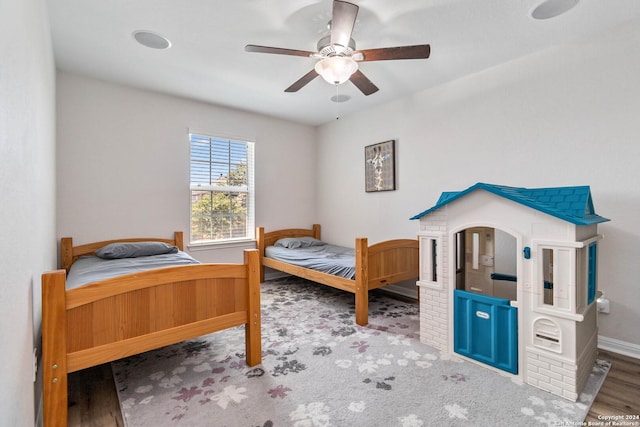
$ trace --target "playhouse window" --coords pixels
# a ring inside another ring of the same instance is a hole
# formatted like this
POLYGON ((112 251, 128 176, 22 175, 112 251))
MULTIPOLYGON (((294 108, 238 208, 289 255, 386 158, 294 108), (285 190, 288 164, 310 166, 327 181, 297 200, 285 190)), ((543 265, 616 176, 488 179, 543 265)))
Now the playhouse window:
POLYGON ((422 236, 420 240, 421 244, 420 254, 421 252, 421 265, 420 282, 431 285, 440 286, 439 281, 440 274, 439 269, 441 268, 438 263, 439 253, 441 249, 440 240, 440 236, 422 236))
POLYGON ((597 288, 597 242, 591 242, 588 247, 588 259, 587 280, 588 284, 587 289, 587 304, 591 304, 595 300, 597 288))
POLYGON ((542 268, 543 270, 543 303, 546 305, 553 305, 554 301, 553 287, 554 269, 554 253, 553 249, 546 248, 542 250, 543 258, 542 256, 543 262, 542 268))
POLYGON ((435 239, 431 239, 431 281, 436 282, 437 282, 438 279, 437 274, 437 242, 435 239))
POLYGON ((456 236, 456 272, 462 271, 464 267, 464 232, 457 232, 455 236, 456 236))
POLYGON ((474 232, 473 234, 472 232, 472 267, 475 271, 479 269, 480 245, 480 235, 478 232, 474 232))
POLYGON ((542 294, 541 301, 543 306, 551 306, 555 309, 570 310, 576 310, 575 301, 576 255, 576 249, 569 247, 543 247, 541 250, 541 267, 540 265, 541 279, 537 285, 542 287, 542 294))

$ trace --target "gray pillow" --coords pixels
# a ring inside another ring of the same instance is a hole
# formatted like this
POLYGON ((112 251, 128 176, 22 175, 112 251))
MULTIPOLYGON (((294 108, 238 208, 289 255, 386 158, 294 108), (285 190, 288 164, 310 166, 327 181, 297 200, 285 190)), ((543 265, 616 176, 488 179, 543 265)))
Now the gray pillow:
POLYGON ((172 254, 178 252, 178 248, 174 246, 161 242, 120 242, 107 245, 101 248, 95 252, 95 256, 105 259, 133 258, 138 257, 165 254, 172 254))
POLYGON ((282 238, 275 242, 274 246, 276 246, 293 249, 298 248, 302 248, 314 246, 321 246, 326 245, 326 243, 311 237, 296 237, 294 238, 282 238))

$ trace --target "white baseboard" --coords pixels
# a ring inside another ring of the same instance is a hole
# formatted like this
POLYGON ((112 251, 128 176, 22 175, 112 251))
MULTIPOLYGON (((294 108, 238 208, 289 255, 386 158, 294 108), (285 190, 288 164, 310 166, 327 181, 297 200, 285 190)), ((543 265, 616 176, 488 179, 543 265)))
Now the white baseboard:
POLYGON ((268 280, 278 279, 291 276, 290 274, 289 274, 274 270, 270 270, 272 271, 265 271, 265 281, 268 280))
MULTIPOLYGON (((418 299, 418 288, 407 288, 403 286, 387 285, 382 290, 397 294, 407 298, 418 299)), ((264 280, 268 280, 279 279, 291 276, 290 274, 268 268, 264 273, 264 280)))
POLYGON ((40 402, 41 403, 39 403, 35 421, 35 427, 43 427, 43 402, 41 397, 40 402))
POLYGON ((393 293, 398 294, 402 296, 418 300, 418 295, 417 288, 413 289, 409 289, 405 287, 392 284, 379 289, 393 293))
MULTIPOLYGON (((38 363, 35 380, 33 384, 34 388, 34 405, 35 414, 34 427, 42 427, 44 422, 43 417, 43 359, 42 357, 38 357, 38 363)), ((39 356, 42 354, 42 348, 40 346, 35 353, 39 356)))
MULTIPOLYGON (((414 299, 418 299, 418 295, 417 288, 413 289, 407 288, 402 286, 392 285, 388 285, 380 289, 388 292, 397 294, 406 297, 414 299)), ((290 274, 281 272, 276 270, 269 269, 265 271, 265 280, 269 280, 278 279, 285 277, 290 277, 290 274)))
POLYGON ((615 339, 607 337, 602 336, 598 336, 598 348, 609 351, 615 353, 635 358, 640 359, 640 345, 622 341, 615 339))

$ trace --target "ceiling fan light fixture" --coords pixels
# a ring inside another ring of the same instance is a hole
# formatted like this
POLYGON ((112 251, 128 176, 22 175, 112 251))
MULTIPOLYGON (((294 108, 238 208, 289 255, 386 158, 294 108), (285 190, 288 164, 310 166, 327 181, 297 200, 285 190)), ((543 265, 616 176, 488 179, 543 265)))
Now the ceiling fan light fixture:
POLYGON ((350 57, 338 56, 334 56, 323 59, 316 63, 315 70, 318 74, 322 76, 324 80, 331 84, 338 85, 347 81, 351 76, 358 69, 358 65, 356 61, 350 57))

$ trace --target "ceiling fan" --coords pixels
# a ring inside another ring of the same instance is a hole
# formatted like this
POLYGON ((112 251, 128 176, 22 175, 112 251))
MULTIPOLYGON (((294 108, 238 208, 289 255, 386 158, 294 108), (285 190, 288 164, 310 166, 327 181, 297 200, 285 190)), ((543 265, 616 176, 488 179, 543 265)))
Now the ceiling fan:
POLYGON ((411 59, 427 59, 430 54, 430 44, 419 45, 357 50, 355 42, 351 37, 359 9, 357 5, 345 1, 333 0, 332 18, 330 22, 330 35, 321 38, 317 44, 317 52, 255 45, 250 44, 245 46, 245 51, 317 58, 319 60, 313 69, 286 89, 285 92, 296 92, 320 75, 329 83, 337 85, 349 80, 365 95, 370 95, 380 90, 358 68, 358 62, 388 60, 411 59))

